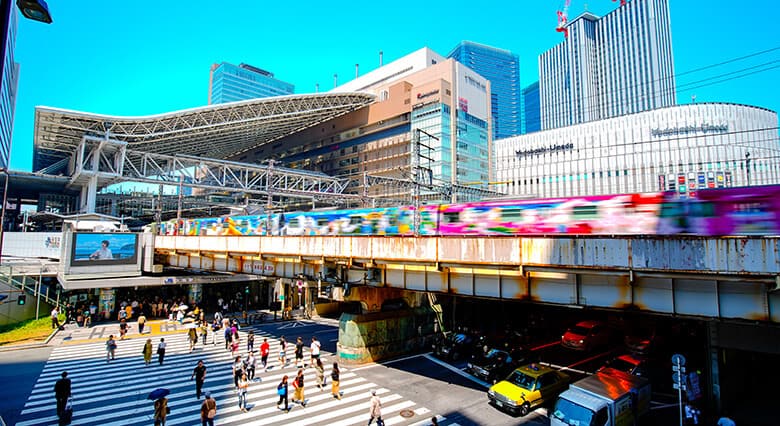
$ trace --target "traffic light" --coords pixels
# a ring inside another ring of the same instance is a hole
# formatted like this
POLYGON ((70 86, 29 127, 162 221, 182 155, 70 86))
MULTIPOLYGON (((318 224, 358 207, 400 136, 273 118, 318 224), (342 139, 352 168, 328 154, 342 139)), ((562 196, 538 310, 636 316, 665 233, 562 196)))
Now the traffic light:
POLYGON ((18 297, 17 301, 18 305, 25 305, 26 301, 26 295, 24 294, 20 294, 18 297))
POLYGON ((245 293, 248 294, 250 293, 250 288, 251 287, 247 286, 245 288, 245 293))

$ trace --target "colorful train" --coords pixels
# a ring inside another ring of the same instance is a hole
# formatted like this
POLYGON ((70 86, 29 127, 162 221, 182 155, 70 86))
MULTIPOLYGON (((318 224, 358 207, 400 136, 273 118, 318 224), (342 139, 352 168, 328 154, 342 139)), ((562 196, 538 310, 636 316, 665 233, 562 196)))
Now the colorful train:
MULTIPOLYGON (((566 198, 503 200, 421 206, 418 235, 439 236, 488 235, 495 236, 572 234, 579 235, 607 235, 692 234, 708 236, 737 235, 780 235, 780 185, 700 190, 691 197, 681 197, 673 191, 652 193, 572 197, 566 198)), ((284 236, 339 235, 401 236, 414 235, 414 206, 399 207, 287 212, 268 215, 244 215, 207 218, 174 220, 161 224, 160 233, 164 235, 280 235, 284 236)))

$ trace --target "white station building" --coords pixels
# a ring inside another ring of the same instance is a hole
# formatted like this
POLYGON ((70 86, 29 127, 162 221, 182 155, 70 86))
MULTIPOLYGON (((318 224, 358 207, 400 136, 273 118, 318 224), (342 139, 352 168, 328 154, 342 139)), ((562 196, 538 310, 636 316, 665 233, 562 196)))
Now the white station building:
POLYGON ((496 189, 508 194, 545 198, 674 190, 685 196, 699 189, 780 183, 780 144, 778 138, 778 117, 776 112, 763 108, 729 103, 695 103, 668 107, 560 128, 507 138, 495 141, 495 178, 499 183, 496 189))

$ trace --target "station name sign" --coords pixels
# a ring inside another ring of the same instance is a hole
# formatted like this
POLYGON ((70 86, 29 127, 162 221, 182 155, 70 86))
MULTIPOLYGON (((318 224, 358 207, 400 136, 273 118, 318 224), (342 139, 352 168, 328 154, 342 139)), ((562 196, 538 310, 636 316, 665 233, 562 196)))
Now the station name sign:
POLYGON ((658 128, 650 130, 653 137, 660 136, 674 135, 692 133, 724 133, 729 131, 728 124, 712 124, 704 123, 699 126, 686 126, 662 129, 658 128))
POLYGON ((520 150, 516 151, 516 157, 521 158, 533 155, 538 155, 556 152, 569 151, 574 149, 574 143, 569 143, 567 144, 555 144, 545 147, 538 148, 534 149, 524 150, 520 150))

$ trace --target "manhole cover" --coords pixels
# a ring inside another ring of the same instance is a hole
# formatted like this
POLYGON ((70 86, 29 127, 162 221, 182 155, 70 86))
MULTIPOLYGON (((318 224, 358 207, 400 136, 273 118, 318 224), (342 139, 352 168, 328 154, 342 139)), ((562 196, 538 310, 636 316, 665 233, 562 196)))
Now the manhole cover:
POLYGON ((416 414, 411 410, 405 409, 403 410, 401 410, 399 414, 400 414, 401 417, 408 418, 412 417, 416 414))

